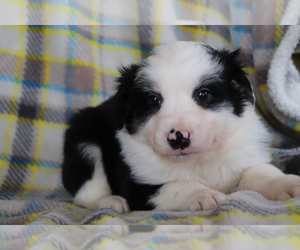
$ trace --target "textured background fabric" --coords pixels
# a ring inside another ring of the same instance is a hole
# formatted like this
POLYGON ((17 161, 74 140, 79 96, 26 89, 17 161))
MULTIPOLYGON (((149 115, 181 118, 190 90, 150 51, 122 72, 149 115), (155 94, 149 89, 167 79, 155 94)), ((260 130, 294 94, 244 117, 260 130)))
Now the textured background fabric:
POLYGON ((16 200, 0 200, 1 207, 0 222, 3 225, 96 225, 271 225, 296 225, 300 224, 300 216, 299 211, 300 203, 300 199, 295 199, 283 202, 271 201, 266 199, 258 193, 251 191, 240 191, 230 195, 215 209, 211 211, 197 211, 193 212, 189 211, 134 211, 124 214, 119 214, 115 211, 111 209, 100 209, 92 212, 68 202, 48 200, 44 201, 36 200, 28 200, 24 201, 16 200))
POLYGON ((189 250, 196 249, 229 249, 236 250, 241 249, 241 245, 245 250, 260 249, 275 249, 273 250, 290 249, 295 250, 299 249, 299 226, 217 226, 157 226, 150 231, 137 231, 145 228, 147 230, 152 228, 148 226, 133 226, 134 232, 126 232, 123 226, 85 226, 80 227, 74 226, 29 226, 27 232, 23 226, 16 226, 13 228, 2 227, 3 231, 3 235, 8 235, 3 241, 2 245, 4 249, 90 249, 162 249, 166 250, 171 249, 185 249, 189 250), (8 234, 14 230, 14 234, 8 234))
POLYGON ((112 25, 128 25, 147 24, 154 25, 179 24, 186 20, 197 22, 200 24, 221 25, 230 25, 279 24, 281 18, 289 0, 213 0, 7 0, 6 0, 0 0, 0 24, 22 24, 35 25, 39 24, 48 25, 93 25, 97 24, 112 25))
POLYGON ((61 202, 44 202, 42 207, 36 202, 22 202, 22 206, 15 204, 21 201, 0 201, 1 211, 1 217, 0 222, 6 226, 0 226, 0 249, 144 249, 242 249, 271 249, 299 249, 300 241, 300 217, 299 213, 300 199, 284 202, 272 202, 253 192, 240 192, 231 195, 217 208, 213 211, 201 212, 176 212, 164 211, 132 212, 121 215, 110 209, 103 209, 93 212, 73 205, 61 202), (31 226, 8 226, 12 224, 26 224, 31 226))
MULTIPOLYGON (((266 76, 270 57, 276 46, 276 38, 280 42, 280 35, 283 31, 280 26, 129 26, 0 26, 0 51, 0 163, 1 169, 0 176, 1 180, 0 197, 7 199, 41 198, 62 199, 68 196, 61 187, 60 170, 62 159, 62 153, 63 135, 70 117, 80 108, 97 105, 114 93, 115 81, 120 66, 140 62, 149 52, 154 45, 182 40, 202 41, 216 48, 226 48, 231 50, 240 47, 242 48, 242 59, 251 81, 255 88, 259 105, 261 90, 266 90, 266 76), (260 36, 261 32, 266 36, 260 36)), ((278 153, 282 147, 294 146, 291 138, 281 136, 278 153)), ((290 150, 288 154, 298 154, 298 150, 290 150)), ((270 129, 277 136, 282 135, 274 129, 270 129)), ((296 122, 295 129, 300 126, 296 122)), ((281 168, 285 167, 281 160, 281 168)), ((264 115, 268 117, 267 111, 264 115)), ((273 159, 284 159, 279 157, 273 159)))

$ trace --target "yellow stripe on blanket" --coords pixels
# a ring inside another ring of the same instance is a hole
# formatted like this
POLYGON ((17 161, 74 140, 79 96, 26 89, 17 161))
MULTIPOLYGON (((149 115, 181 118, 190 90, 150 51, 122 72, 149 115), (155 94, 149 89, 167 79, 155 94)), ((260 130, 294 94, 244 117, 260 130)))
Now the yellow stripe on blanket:
MULTIPOLYGON (((237 209, 230 210, 225 213, 220 213, 211 217, 211 211, 202 212, 197 215, 187 216, 183 218, 178 215, 174 220, 166 219, 165 220, 163 215, 160 219, 154 215, 151 217, 145 218, 138 221, 138 224, 143 225, 156 225, 168 223, 170 225, 175 225, 179 224, 184 225, 207 225, 226 224, 230 224, 232 219, 236 220, 247 221, 255 221, 259 224, 270 224, 276 223, 280 218, 287 223, 300 224, 300 217, 297 206, 291 201, 283 202, 289 210, 289 213, 283 214, 275 214, 277 215, 269 214, 263 215, 253 214, 249 212, 245 212, 237 209)), ((120 224, 126 224, 126 217, 130 217, 134 215, 138 215, 138 211, 137 213, 130 213, 124 218, 115 214, 110 214, 92 222, 92 224, 109 224, 114 223, 118 220, 120 224)))
POLYGON ((295 127, 295 131, 298 132, 300 132, 300 122, 298 122, 295 127))
MULTIPOLYGON (((199 36, 199 35, 207 37, 215 37, 219 39, 221 41, 227 46, 232 49, 234 49, 234 47, 233 43, 229 41, 219 34, 210 30, 205 30, 200 26, 195 26, 193 27, 182 25, 177 26, 184 31, 194 34, 199 36)), ((198 38, 197 40, 199 40, 198 38)))
MULTIPOLYGON (((139 24, 139 15, 138 11, 133 11, 133 19, 132 23, 135 24, 139 24)), ((130 3, 131 9, 134 10, 138 10, 138 1, 136 0, 131 0, 130 3)))
POLYGON ((3 183, 2 186, 8 188, 6 187, 15 188, 21 188, 26 190, 20 193, 15 196, 14 195, 14 199, 21 199, 25 197, 25 199, 28 195, 27 193, 32 190, 44 190, 48 191, 53 190, 51 191, 59 190, 63 189, 60 187, 42 186, 35 186, 23 185, 19 185, 7 183, 3 183))
MULTIPOLYGON (((99 100, 98 95, 93 94, 95 93, 99 93, 101 89, 102 84, 102 80, 100 76, 100 73, 103 73, 99 70, 102 69, 96 66, 99 65, 100 60, 98 51, 96 46, 92 46, 92 57, 93 61, 92 65, 94 65, 97 67, 92 67, 95 69, 95 73, 93 85, 93 90, 92 105, 94 106, 98 104, 99 104, 99 100)), ((99 2, 96 0, 92 0, 92 6, 91 4, 92 10, 92 15, 93 19, 96 19, 97 17, 97 9, 99 2)), ((94 25, 92 28, 92 38, 95 42, 97 40, 98 28, 98 26, 94 25)))
MULTIPOLYGON (((118 46, 116 42, 116 45, 110 45, 98 43, 97 41, 93 41, 88 39, 79 33, 72 31, 65 31, 70 35, 81 39, 92 46, 95 46, 101 49, 109 50, 113 51, 117 51, 128 52, 135 54, 140 54, 140 50, 138 48, 132 47, 128 47, 118 46)), ((61 32, 64 33, 64 31, 61 32)))
MULTIPOLYGON (((25 58, 38 61, 45 61, 57 63, 62 64, 66 64, 64 65, 70 64, 78 66, 84 66, 92 68, 100 73, 101 73, 113 76, 119 76, 119 74, 118 70, 110 70, 104 69, 100 67, 96 64, 81 60, 77 59, 71 59, 73 60, 66 59, 54 58, 47 56, 34 55, 30 55, 23 53, 18 53, 5 49, 1 49, 0 47, 0 53, 7 53, 9 54, 16 55, 24 59, 25 58)), ((18 83, 19 85, 20 81, 18 79, 16 83, 18 83)))
MULTIPOLYGON (((135 47, 125 47, 116 45, 118 44, 116 41, 115 45, 111 45, 103 44, 100 43, 95 40, 89 39, 85 37, 81 34, 72 30, 72 31, 68 29, 58 29, 51 26, 42 26, 43 28, 43 32, 49 32, 46 34, 55 35, 63 35, 68 37, 72 36, 81 39, 92 46, 95 46, 102 49, 114 51, 118 51, 134 53, 135 54, 140 55, 141 52, 139 48, 135 47)), ((18 28, 18 29, 26 31, 26 26, 12 26, 12 28, 18 28)), ((32 27, 30 31, 38 33, 42 31, 38 28, 32 27)), ((145 53, 145 55, 147 54, 149 53, 145 53)))
MULTIPOLYGON (((276 0, 275 15, 275 23, 280 23, 280 21, 282 14, 282 0, 276 0)), ((277 38, 277 33, 276 36, 277 38)))
MULTIPOLYGON (((92 65, 94 65, 97 67, 94 67, 95 71, 94 81, 93 84, 93 93, 97 93, 99 93, 101 89, 102 84, 102 80, 100 76, 100 74, 101 72, 99 67, 96 66, 99 65, 100 60, 98 50, 96 46, 92 46, 92 55, 93 61, 92 65)), ((97 32, 98 26, 93 26, 92 29, 92 36, 93 40, 96 40, 97 38, 97 32)), ((98 104, 99 104, 99 100, 98 95, 95 95, 93 94, 92 101, 92 105, 94 106, 98 104)), ((93 5, 95 5, 95 1, 92 1, 93 5)))
POLYGON ((34 214, 30 214, 27 219, 25 223, 26 224, 28 225, 29 224, 33 221, 39 218, 40 216, 40 214, 38 213, 32 213, 34 214))
POLYGON ((163 1, 156 0, 156 1, 154 0, 155 4, 154 17, 154 24, 158 25, 162 23, 161 22, 160 18, 162 17, 163 9, 163 1))
POLYGON ((272 232, 276 231, 276 227, 272 226, 264 226, 260 227, 254 226, 242 226, 237 227, 233 226, 216 226, 216 228, 209 228, 193 232, 185 232, 168 230, 156 231, 145 233, 135 233, 123 236, 124 235, 115 234, 98 241, 95 241, 88 246, 92 249, 111 249, 115 248, 128 249, 133 244, 134 248, 143 249, 201 249, 231 249, 235 246, 243 246, 247 245, 247 249, 257 249, 266 248, 268 249, 274 247, 277 249, 299 249, 299 241, 297 228, 286 226, 288 231, 290 228, 291 234, 287 235, 274 236, 272 232), (252 235, 250 232, 260 231, 261 230, 265 233, 259 234, 259 233, 252 235), (146 240, 137 240, 143 238, 146 240), (189 237, 184 237, 189 234, 189 237), (245 227, 246 230, 242 230, 245 227))
POLYGON ((196 13, 203 14, 209 14, 214 16, 220 19, 224 25, 232 25, 232 22, 222 15, 221 13, 214 9, 210 7, 206 7, 200 4, 194 4, 186 1, 180 0, 178 0, 178 3, 184 7, 188 8, 196 12, 196 13))
MULTIPOLYGON (((6 114, 0 113, 0 119, 4 119, 12 121, 18 121, 25 124, 29 125, 42 126, 46 126, 50 128, 60 129, 64 130, 69 126, 65 124, 60 124, 56 123, 48 122, 44 120, 36 119, 31 119, 20 117, 14 114, 6 114)), ((12 127, 9 129, 13 129, 12 127)))
POLYGON ((261 85, 260 84, 259 89, 261 91, 267 91, 268 89, 268 84, 266 83, 261 85))
POLYGON ((24 247, 25 250, 28 249, 29 249, 36 243, 40 240, 41 240, 41 239, 40 235, 36 234, 38 235, 34 235, 30 236, 27 243, 24 247))
POLYGON ((161 43, 161 37, 163 33, 164 26, 162 25, 156 25, 155 28, 155 32, 153 40, 153 46, 159 46, 161 43))
MULTIPOLYGON (((50 4, 45 1, 41 4, 32 4, 30 5, 30 9, 44 11, 42 12, 48 14, 58 13, 56 12, 61 12, 65 14, 69 14, 71 13, 71 9, 70 6, 64 5, 54 5, 50 4)), ((46 16, 46 20, 45 23, 48 23, 48 19, 46 16)), ((23 1, 25 0, 21 0, 23 1)))
POLYGON ((252 67, 246 67, 242 69, 248 74, 254 74, 255 73, 255 69, 252 67))
MULTIPOLYGON (((74 23, 79 23, 77 24, 83 23, 87 25, 95 25, 104 24, 98 21, 97 22, 97 17, 96 15, 92 15, 92 17, 87 17, 89 16, 85 15, 83 11, 66 3, 66 5, 57 5, 49 3, 46 1, 42 2, 44 3, 30 3, 29 8, 33 10, 42 12, 44 15, 44 24, 52 24, 56 23, 56 22, 53 17, 57 17, 60 14, 65 16, 66 17, 70 18, 71 16, 76 17, 76 22, 74 23)), ((18 4, 19 6, 20 4, 21 14, 19 23, 22 24, 26 24, 26 11, 24 10, 28 9, 26 5, 27 1, 21 0, 20 0, 18 4)), ((100 8, 91 8, 94 12, 98 10, 100 8)), ((70 23, 69 19, 66 19, 65 23, 70 23)), ((11 0, 2 0, 4 1, 11 2, 11 0)))

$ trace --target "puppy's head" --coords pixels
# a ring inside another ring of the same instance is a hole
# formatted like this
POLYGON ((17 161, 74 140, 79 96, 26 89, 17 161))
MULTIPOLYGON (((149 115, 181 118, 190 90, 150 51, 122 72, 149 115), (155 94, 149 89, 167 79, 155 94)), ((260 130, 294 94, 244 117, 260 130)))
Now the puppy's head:
POLYGON ((243 118, 245 110, 254 105, 254 99, 251 87, 238 59, 238 51, 230 52, 226 50, 218 51, 202 43, 188 42, 178 42, 171 45, 166 45, 155 47, 150 56, 139 65, 132 65, 120 70, 121 76, 118 80, 119 84, 115 97, 117 104, 117 118, 119 122, 119 129, 123 128, 133 137, 141 143, 145 144, 162 157, 173 158, 200 154, 215 147, 220 147, 223 141, 228 139, 238 128, 236 121, 243 118))

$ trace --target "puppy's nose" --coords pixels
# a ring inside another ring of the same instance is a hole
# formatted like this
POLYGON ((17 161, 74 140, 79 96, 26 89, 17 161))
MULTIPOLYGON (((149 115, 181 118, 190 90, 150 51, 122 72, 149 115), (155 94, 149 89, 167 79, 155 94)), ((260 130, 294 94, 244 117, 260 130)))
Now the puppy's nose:
POLYGON ((169 133, 169 134, 167 139, 169 144, 174 150, 178 149, 182 149, 182 150, 190 146, 191 141, 190 140, 190 134, 188 131, 184 130, 179 131, 175 131, 175 129, 172 129, 169 133))

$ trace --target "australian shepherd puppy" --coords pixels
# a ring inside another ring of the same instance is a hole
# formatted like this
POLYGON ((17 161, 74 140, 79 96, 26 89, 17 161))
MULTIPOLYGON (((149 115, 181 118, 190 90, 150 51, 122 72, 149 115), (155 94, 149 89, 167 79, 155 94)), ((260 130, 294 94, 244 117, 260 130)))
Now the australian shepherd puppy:
POLYGON ((270 164, 270 155, 268 149, 268 132, 255 113, 252 89, 238 59, 238 51, 216 50, 202 43, 192 42, 178 42, 173 44, 155 47, 150 56, 138 65, 132 65, 121 69, 116 94, 101 105, 84 109, 73 117, 65 134, 64 157, 62 176, 65 188, 74 196, 74 203, 90 209, 111 208, 121 213, 131 210, 207 210, 215 208, 230 193, 240 190, 253 190, 272 200, 286 200, 300 195, 300 177, 293 175, 285 175, 278 169, 270 164))

